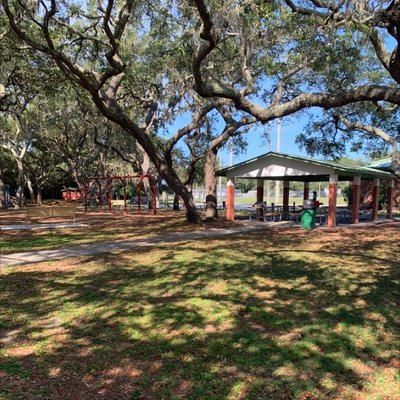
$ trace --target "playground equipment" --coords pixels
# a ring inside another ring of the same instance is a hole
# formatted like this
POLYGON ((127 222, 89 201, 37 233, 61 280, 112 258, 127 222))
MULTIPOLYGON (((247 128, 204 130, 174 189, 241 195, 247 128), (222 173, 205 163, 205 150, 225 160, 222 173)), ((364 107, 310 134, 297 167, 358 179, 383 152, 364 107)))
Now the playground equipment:
POLYGON ((97 177, 97 176, 86 178, 84 194, 85 208, 86 212, 88 208, 88 199, 94 197, 98 198, 100 211, 103 211, 103 207, 104 203, 107 203, 109 211, 112 212, 112 201, 111 197, 112 193, 113 182, 118 181, 122 184, 124 196, 123 195, 124 205, 124 210, 127 211, 127 186, 131 180, 138 180, 136 186, 137 200, 138 214, 141 210, 141 185, 145 183, 143 181, 147 178, 151 186, 153 195, 152 202, 154 213, 156 215, 157 193, 157 187, 156 182, 153 176, 146 174, 133 176, 129 175, 123 176, 97 177), (90 189, 92 193, 89 193, 90 189))
POLYGON ((62 196, 63 200, 65 200, 69 202, 76 201, 78 201, 82 199, 82 195, 80 190, 77 188, 73 188, 69 187, 62 190, 61 191, 62 196))

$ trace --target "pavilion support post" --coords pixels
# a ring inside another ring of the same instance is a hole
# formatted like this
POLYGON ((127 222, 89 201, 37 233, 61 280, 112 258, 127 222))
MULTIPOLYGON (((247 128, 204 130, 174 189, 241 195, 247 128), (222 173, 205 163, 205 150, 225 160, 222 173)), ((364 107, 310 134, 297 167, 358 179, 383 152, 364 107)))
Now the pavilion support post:
POLYGON ((387 205, 386 218, 388 219, 392 219, 393 202, 394 192, 394 181, 395 180, 391 179, 389 181, 388 179, 387 198, 387 205))
POLYGON ((328 228, 332 228, 336 227, 336 215, 337 193, 337 189, 338 175, 336 174, 332 174, 330 175, 329 186, 329 196, 328 215, 328 219, 327 224, 328 228))
POLYGON ((379 193, 380 185, 380 181, 378 178, 373 180, 373 184, 372 201, 372 210, 371 221, 376 221, 378 217, 378 213, 379 193))
POLYGON ((235 216, 234 209, 234 204, 235 190, 234 183, 233 179, 229 179, 227 183, 226 190, 226 220, 231 221, 233 221, 235 216))
POLYGON ((263 202, 264 194, 264 180, 260 179, 258 179, 257 182, 256 202, 258 203, 262 203, 263 202))
POLYGON ((309 198, 309 192, 310 186, 310 182, 304 182, 303 201, 304 200, 308 200, 309 198))
POLYGON ((352 224, 358 224, 359 222, 359 218, 360 198, 361 178, 362 177, 357 176, 353 178, 352 191, 352 224))
POLYGON ((288 181, 284 181, 283 194, 283 212, 285 216, 285 218, 287 218, 289 213, 289 192, 290 182, 288 181))

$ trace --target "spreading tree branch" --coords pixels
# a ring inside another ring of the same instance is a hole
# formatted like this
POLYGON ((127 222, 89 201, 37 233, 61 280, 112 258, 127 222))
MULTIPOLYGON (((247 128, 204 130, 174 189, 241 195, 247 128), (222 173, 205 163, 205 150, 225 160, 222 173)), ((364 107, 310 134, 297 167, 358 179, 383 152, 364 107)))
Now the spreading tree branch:
POLYGON ((379 137, 390 144, 392 149, 391 155, 392 161, 392 169, 395 174, 400 177, 400 153, 398 145, 396 139, 389 135, 381 129, 375 126, 370 125, 359 122, 353 122, 344 117, 345 116, 340 115, 339 120, 345 125, 348 130, 357 130, 362 132, 366 132, 379 137))

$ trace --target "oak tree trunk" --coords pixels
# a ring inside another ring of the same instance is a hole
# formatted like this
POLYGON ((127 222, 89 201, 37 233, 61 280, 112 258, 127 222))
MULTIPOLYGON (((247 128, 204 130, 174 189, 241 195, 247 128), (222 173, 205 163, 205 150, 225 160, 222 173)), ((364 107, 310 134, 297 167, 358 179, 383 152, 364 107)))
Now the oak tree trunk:
POLYGON ((35 196, 32 183, 30 179, 28 178, 27 177, 26 182, 29 192, 31 201, 34 203, 35 203, 35 196))
POLYGON ((217 181, 215 175, 215 166, 217 155, 216 149, 208 149, 205 155, 204 174, 206 202, 205 204, 206 216, 207 219, 218 219, 217 202, 217 197, 216 199, 217 191, 217 181))
MULTIPOLYGON (((101 149, 99 153, 100 153, 100 161, 99 165, 100 173, 101 176, 106 176, 107 174, 107 168, 108 156, 108 152, 103 148, 99 148, 101 149)), ((79 185, 78 186, 79 188, 79 185)))
POLYGON ((69 168, 71 168, 72 175, 75 182, 77 186, 82 193, 84 193, 85 187, 84 189, 84 184, 82 181, 79 170, 78 169, 75 165, 73 165, 69 168))
POLYGON ((180 201, 179 197, 175 192, 173 202, 173 210, 175 211, 179 211, 179 201, 180 201))
POLYGON ((24 194, 25 180, 24 168, 22 160, 18 158, 16 161, 17 162, 18 174, 18 187, 16 193, 16 202, 15 206, 16 208, 20 208, 24 206, 25 204, 25 198, 24 194))
POLYGON ((400 152, 397 148, 397 143, 396 145, 393 149, 393 150, 391 158, 391 168, 395 175, 399 178, 400 178, 400 152))
POLYGON ((178 194, 181 198, 184 204, 184 207, 186 214, 187 221, 193 223, 200 223, 201 219, 200 215, 196 207, 192 194, 186 187, 179 179, 180 178, 175 177, 173 172, 166 174, 163 176, 166 181, 174 192, 178 194))
POLYGON ((42 205, 43 201, 42 189, 41 189, 40 185, 37 184, 36 186, 37 192, 37 203, 39 206, 42 205))
MULTIPOLYGON (((146 153, 141 146, 138 146, 143 158, 141 165, 142 171, 144 175, 148 174, 152 175, 151 172, 151 162, 150 158, 146 153)), ((148 206, 149 209, 153 209, 153 199, 154 195, 153 192, 153 187, 151 184, 149 179, 144 179, 143 182, 144 190, 147 196, 147 200, 148 206)))
POLYGON ((4 174, 2 169, 0 165, 0 208, 4 208, 6 206, 5 195, 5 191, 4 174))

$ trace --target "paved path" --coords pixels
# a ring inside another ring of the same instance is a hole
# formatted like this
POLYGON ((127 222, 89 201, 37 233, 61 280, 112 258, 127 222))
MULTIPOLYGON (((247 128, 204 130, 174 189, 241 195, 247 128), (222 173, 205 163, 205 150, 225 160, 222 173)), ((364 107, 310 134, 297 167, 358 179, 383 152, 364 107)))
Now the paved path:
POLYGON ((20 224, 4 225, 0 226, 0 231, 26 230, 38 230, 49 229, 72 228, 77 228, 86 227, 90 226, 88 224, 78 223, 49 223, 45 224, 28 224, 30 225, 20 224))
POLYGON ((223 236, 237 233, 250 232, 255 230, 264 228, 270 225, 275 227, 290 226, 290 222, 257 223, 253 222, 250 224, 244 224, 243 226, 226 229, 212 228, 206 231, 173 234, 168 236, 159 236, 151 238, 96 243, 80 245, 57 249, 47 250, 41 250, 2 255, 0 253, 0 268, 6 267, 60 259, 71 257, 75 257, 99 254, 100 253, 105 253, 117 250, 131 250, 136 248, 154 246, 159 244, 184 241, 223 236))

